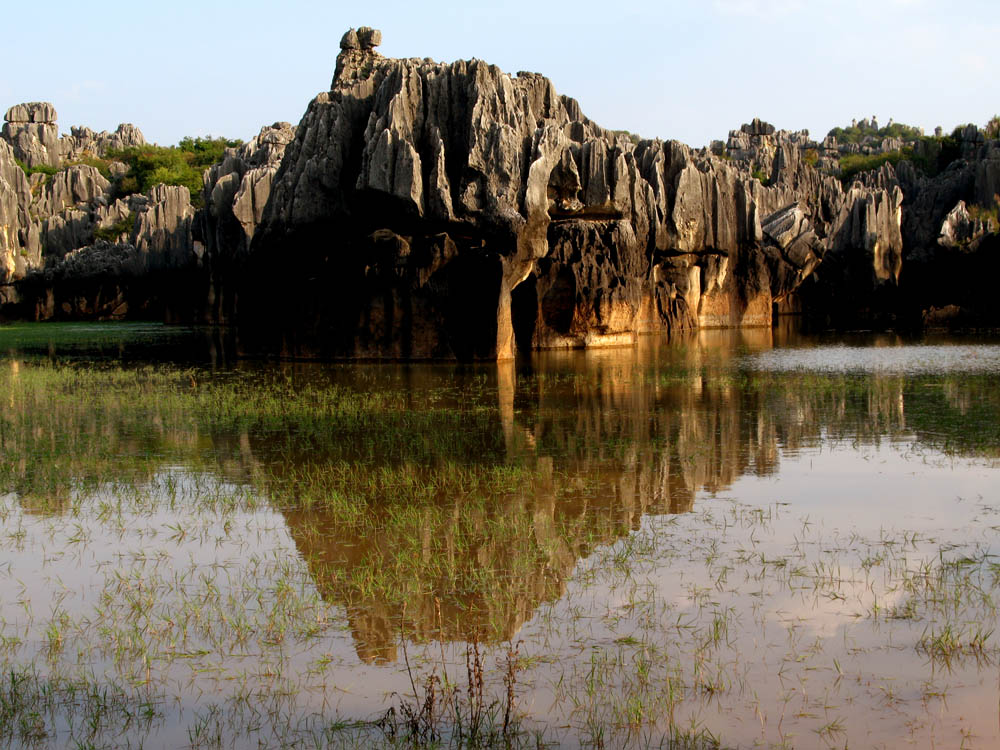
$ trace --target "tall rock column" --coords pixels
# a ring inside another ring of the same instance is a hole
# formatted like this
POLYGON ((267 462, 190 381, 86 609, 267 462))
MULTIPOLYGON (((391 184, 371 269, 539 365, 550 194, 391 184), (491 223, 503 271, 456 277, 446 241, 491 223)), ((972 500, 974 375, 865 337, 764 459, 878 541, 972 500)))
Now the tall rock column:
POLYGON ((496 355, 498 360, 514 359, 515 353, 515 337, 511 311, 511 294, 514 288, 526 280, 534 269, 536 260, 546 256, 549 250, 547 234, 550 222, 548 189, 551 173, 569 146, 569 141, 562 133, 561 129, 549 126, 538 134, 526 182, 524 201, 525 223, 518 233, 515 254, 502 257, 502 273, 497 312, 497 338, 496 355))

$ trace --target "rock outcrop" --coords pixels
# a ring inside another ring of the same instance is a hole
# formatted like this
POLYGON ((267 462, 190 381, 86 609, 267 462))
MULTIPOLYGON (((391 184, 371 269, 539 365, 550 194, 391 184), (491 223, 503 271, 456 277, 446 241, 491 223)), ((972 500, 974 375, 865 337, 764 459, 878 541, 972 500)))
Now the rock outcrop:
MULTIPOLYGON (((50 216, 81 204, 93 204, 104 196, 110 186, 109 182, 94 166, 80 165, 73 165, 59 172, 47 179, 36 181, 30 208, 31 214, 42 217, 50 216)), ((37 175, 44 178, 46 175, 37 175)))
POLYGON ((977 250, 985 236, 998 230, 996 223, 990 220, 984 221, 980 218, 972 218, 964 201, 960 200, 952 210, 947 215, 942 223, 938 243, 941 247, 967 252, 973 252, 977 250))
POLYGON ((181 318, 199 302, 190 282, 191 272, 200 266, 204 247, 193 239, 192 227, 195 213, 186 187, 157 185, 144 194, 135 194, 108 204, 102 192, 89 203, 81 202, 45 218, 41 223, 39 245, 45 248, 45 262, 27 270, 15 285, 0 287, 5 316, 33 320, 64 319, 96 319, 175 315, 181 318), (96 237, 118 229, 112 240, 96 237))
POLYGON ((29 219, 29 207, 32 199, 31 188, 28 178, 16 163, 12 147, 6 141, 0 140, 0 283, 24 275, 28 262, 40 263, 40 246, 36 235, 32 243, 26 235, 29 219))
POLYGON ((58 137, 55 122, 55 108, 49 103, 31 103, 13 106, 8 110, 0 146, 0 283, 20 280, 44 264, 44 256, 57 259, 72 250, 94 242, 94 229, 104 226, 109 215, 108 195, 111 184, 93 165, 71 163, 74 157, 104 153, 108 149, 143 143, 141 133, 132 126, 122 124, 116 134, 101 133, 96 136, 90 130, 74 128, 74 132, 86 130, 89 135, 58 137), (56 167, 58 171, 39 171, 27 176, 18 161, 30 168, 39 166, 56 167))
POLYGON ((123 123, 112 133, 105 131, 97 133, 87 127, 72 127, 70 136, 59 136, 56 110, 52 104, 47 102, 33 102, 12 106, 5 114, 2 136, 13 148, 14 156, 28 167, 48 166, 57 167, 61 162, 81 158, 85 156, 103 156, 110 150, 142 145, 146 143, 141 132, 134 125, 123 123))
POLYGON ((586 118, 575 100, 557 94, 550 81, 535 73, 509 75, 479 60, 440 65, 429 60, 386 60, 375 49, 381 34, 364 28, 344 34, 332 87, 312 100, 276 175, 238 286, 241 341, 247 350, 305 356, 510 358, 517 348, 574 347, 630 343, 636 334, 697 327, 770 325, 773 307, 807 279, 827 252, 859 248, 885 278, 898 276, 900 192, 894 185, 859 183, 845 191, 835 177, 823 175, 800 157, 807 134, 787 134, 757 120, 734 134, 720 155, 671 141, 633 140, 608 132, 586 118))
MULTIPOLYGON (((947 316, 949 325, 972 327, 1000 325, 1000 312, 993 302, 992 286, 1000 270, 1000 237, 995 213, 1000 202, 1000 142, 986 139, 973 125, 956 131, 958 137, 953 139, 954 157, 941 168, 942 161, 932 161, 931 174, 917 167, 915 161, 903 160, 894 168, 887 164, 877 170, 859 175, 856 184, 902 195, 898 242, 895 237, 888 255, 882 244, 863 255, 856 249, 826 256, 818 282, 802 286, 798 307, 827 325, 840 328, 853 326, 909 328, 941 323, 943 310, 963 312, 947 316), (845 293, 851 302, 845 305, 845 293)), ((872 205, 879 228, 895 222, 896 201, 872 205)), ((941 144, 929 139, 919 146, 938 160, 941 144)), ((928 158, 915 154, 915 160, 928 158)))
MULTIPOLYGON (((134 125, 122 124, 113 134, 74 127, 71 136, 58 137, 53 106, 47 103, 28 103, 9 108, 0 145, 0 304, 4 316, 33 319, 122 317, 138 311, 160 317, 171 299, 174 307, 192 306, 187 284, 176 284, 178 270, 198 268, 204 247, 193 239, 194 212, 187 187, 157 185, 145 193, 115 197, 112 183, 94 166, 74 161, 145 143, 142 134, 134 125), (17 161, 28 167, 56 167, 26 174, 17 161)), ((111 176, 122 176, 125 165, 113 161, 110 166, 111 176)))
MULTIPOLYGON (((120 195, 124 163, 97 170, 73 160, 143 143, 142 134, 127 124, 108 134, 73 127, 71 136, 56 137, 54 107, 40 102, 10 108, 0 144, 0 286, 0 295, 34 311, 65 311, 64 304, 31 304, 26 290, 67 286, 71 276, 125 278, 156 302, 128 299, 128 310, 170 310, 167 317, 235 325, 243 353, 301 357, 510 359, 516 350, 632 344, 637 335, 704 328, 770 326, 777 312, 806 312, 836 327, 874 320, 917 323, 928 308, 972 310, 964 319, 980 320, 986 280, 997 276, 995 207, 1000 203, 1000 144, 970 125, 947 138, 927 139, 911 128, 879 130, 876 121, 863 120, 842 144, 832 133, 821 141, 755 119, 704 149, 602 129, 539 73, 508 74, 479 60, 441 64, 428 59, 388 59, 379 54, 380 31, 363 27, 343 35, 331 88, 312 99, 298 127, 275 122, 206 171, 203 180, 204 209, 195 212, 182 188, 157 187, 145 195, 120 195), (848 179, 841 157, 889 153, 892 161, 848 179), (59 173, 25 175, 14 159, 28 165, 59 165, 59 173), (128 262, 109 266, 106 241, 128 262), (99 273, 81 270, 92 255, 99 273), (53 269, 70 254, 74 263, 53 269)), ((75 314, 108 306, 69 304, 75 314)))
POLYGON ((62 157, 55 109, 51 104, 43 102, 33 102, 13 106, 5 112, 2 136, 13 148, 15 157, 22 161, 29 167, 43 165, 56 166, 62 157))
POLYGON ((205 244, 208 279, 205 308, 200 315, 204 320, 212 322, 228 322, 233 312, 234 295, 229 294, 238 264, 244 261, 270 195, 272 180, 280 165, 287 145, 295 138, 295 128, 286 122, 277 122, 261 129, 258 135, 238 148, 227 149, 222 161, 205 172, 203 196, 206 207, 200 218, 200 232, 205 244))

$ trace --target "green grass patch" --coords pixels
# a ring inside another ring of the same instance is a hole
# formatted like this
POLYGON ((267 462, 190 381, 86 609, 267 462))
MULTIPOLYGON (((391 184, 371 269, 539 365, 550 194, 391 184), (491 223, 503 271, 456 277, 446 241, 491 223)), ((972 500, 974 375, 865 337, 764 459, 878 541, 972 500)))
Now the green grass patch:
POLYGON ((31 167, 27 166, 22 160, 15 159, 15 163, 21 168, 24 173, 28 176, 38 173, 51 176, 59 172, 61 168, 43 164, 38 165, 31 167))
POLYGON ((858 174, 878 169, 887 163, 895 167, 901 160, 912 160, 914 151, 910 148, 883 153, 867 155, 859 154, 850 154, 842 156, 840 160, 841 179, 846 185, 858 174))
POLYGON ((127 216, 107 227, 101 227, 94 230, 94 239, 110 242, 115 242, 123 234, 130 234, 135 224, 135 215, 130 212, 127 216))

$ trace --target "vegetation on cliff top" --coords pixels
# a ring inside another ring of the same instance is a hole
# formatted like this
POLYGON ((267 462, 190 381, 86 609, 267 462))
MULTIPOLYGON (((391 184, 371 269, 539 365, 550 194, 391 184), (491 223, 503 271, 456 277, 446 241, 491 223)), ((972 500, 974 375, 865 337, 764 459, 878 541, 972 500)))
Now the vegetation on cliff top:
POLYGON ((961 156, 961 145, 956 133, 949 136, 937 137, 923 137, 917 142, 892 151, 870 154, 843 154, 839 161, 841 181, 846 184, 860 173, 876 169, 887 163, 895 166, 902 161, 909 161, 920 171, 929 176, 934 177, 946 169, 953 161, 961 156))
POLYGON ((62 163, 59 167, 40 165, 30 167, 20 161, 16 161, 27 176, 38 173, 51 176, 71 166, 86 165, 95 167, 106 178, 112 181, 112 198, 119 198, 134 193, 143 193, 158 184, 181 185, 189 189, 192 203, 197 209, 205 204, 201 196, 203 171, 222 159, 226 148, 239 146, 243 141, 208 135, 203 137, 185 137, 175 146, 160 146, 152 144, 107 151, 103 157, 88 155, 62 163), (116 161, 124 163, 127 168, 125 174, 117 178, 112 175, 111 164, 116 161))
MULTIPOLYGON (((867 119, 847 127, 835 127, 829 131, 828 136, 834 136, 839 143, 862 144, 866 138, 900 138, 906 145, 899 149, 872 154, 843 154, 839 161, 841 180, 846 184, 860 173, 876 169, 887 163, 895 165, 904 160, 911 161, 917 169, 930 176, 936 176, 962 154, 961 142, 963 126, 956 126, 948 136, 925 136, 919 128, 896 122, 881 128, 875 128, 867 119)), ((1000 139, 1000 115, 994 115, 982 128, 983 135, 988 139, 1000 139)))
POLYGON ((883 138, 897 138, 907 141, 913 141, 923 137, 923 132, 919 128, 901 123, 892 123, 881 128, 876 127, 866 119, 847 127, 836 127, 830 130, 827 135, 835 137, 839 143, 861 143, 866 137, 883 138))
POLYGON ((42 164, 30 167, 22 161, 15 158, 15 162, 27 176, 37 173, 41 173, 50 176, 56 174, 60 169, 60 168, 42 164))
POLYGON ((913 160, 913 148, 905 148, 904 149, 867 155, 863 154, 845 154, 839 160, 841 181, 846 184, 859 174, 865 172, 878 169, 886 163, 896 166, 901 160, 913 160))
POLYGON ((131 212, 129 214, 118 221, 106 227, 99 227, 94 230, 94 236, 95 240, 101 240, 109 242, 117 242, 122 235, 130 235, 135 224, 135 214, 131 212))
POLYGON ((202 207, 202 174, 206 168, 221 160, 226 148, 240 145, 243 141, 210 136, 200 137, 185 137, 175 146, 164 147, 153 145, 146 145, 108 152, 105 157, 108 162, 115 160, 123 162, 128 166, 128 170, 118 183, 116 192, 120 194, 140 193, 157 184, 180 185, 187 187, 190 191, 192 204, 196 207, 202 207))

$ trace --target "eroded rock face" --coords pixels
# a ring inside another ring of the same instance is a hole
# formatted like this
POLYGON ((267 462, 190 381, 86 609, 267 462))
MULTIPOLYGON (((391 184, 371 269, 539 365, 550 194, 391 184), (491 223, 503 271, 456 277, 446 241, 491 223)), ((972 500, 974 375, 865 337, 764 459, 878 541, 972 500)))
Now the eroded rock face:
POLYGON ((15 157, 30 167, 45 165, 55 167, 64 161, 78 159, 88 155, 102 157, 111 149, 121 149, 142 145, 146 142, 138 128, 131 124, 123 123, 113 132, 102 131, 97 133, 87 127, 72 127, 70 136, 59 136, 56 110, 52 104, 47 102, 34 102, 16 105, 7 110, 1 136, 12 146, 15 157))
MULTIPOLYGON (((858 176, 858 182, 864 189, 903 194, 898 242, 893 232, 888 250, 884 243, 866 242, 870 249, 859 253, 853 222, 847 247, 839 255, 828 255, 820 274, 820 283, 803 285, 801 304, 806 311, 825 318, 825 324, 840 327, 852 325, 918 327, 935 318, 930 309, 963 309, 963 314, 952 319, 991 327, 1000 324, 1000 316, 993 301, 992 281, 1000 271, 1000 261, 995 250, 1000 240, 992 220, 972 217, 973 205, 981 211, 999 203, 996 194, 1000 172, 1000 141, 987 141, 975 127, 964 129, 959 146, 962 155, 935 176, 924 175, 909 160, 858 176)), ((869 199, 864 209, 869 221, 880 227, 895 223, 896 200, 869 199)))
POLYGON ((102 199, 110 186, 109 181, 103 177, 95 167, 84 165, 74 165, 53 175, 49 178, 39 182, 31 203, 31 211, 35 216, 46 217, 81 204, 92 204, 102 199))
MULTIPOLYGON (((5 316, 34 320, 61 319, 108 319, 172 315, 175 309, 187 310, 195 306, 189 288, 193 270, 200 266, 203 249, 193 238, 192 227, 195 213, 186 187, 157 185, 144 194, 136 194, 108 203, 103 192, 89 201, 81 200, 29 226, 39 230, 37 244, 45 249, 44 262, 25 270, 15 288, 9 286, 2 299, 5 316), (121 227, 121 233, 112 241, 94 238, 97 230, 121 227)), ((55 176, 68 175, 66 185, 73 186, 72 168, 55 176)), ((69 188, 54 188, 52 195, 64 195, 69 188)))
POLYGON ((56 124, 56 111, 50 103, 42 102, 33 102, 12 106, 5 114, 2 136, 13 148, 15 157, 24 162, 30 167, 42 165, 56 166, 61 158, 58 128, 56 124))
POLYGON ((985 222, 981 219, 971 217, 964 201, 960 201, 947 215, 942 223, 938 240, 938 244, 943 247, 964 252, 973 252, 978 249, 983 239, 988 233, 997 231, 997 227, 989 221, 985 222))
POLYGON ((238 148, 227 149, 222 161, 205 172, 203 194, 206 208, 200 215, 200 233, 204 239, 208 278, 205 305, 201 317, 207 321, 227 322, 232 315, 235 298, 232 294, 232 283, 238 264, 244 261, 251 241, 261 220, 270 194, 272 182, 289 143, 295 138, 295 127, 286 122, 277 122, 261 129, 257 136, 238 148))
POLYGON ((24 172, 16 163, 13 149, 5 140, 0 140, 0 284, 21 277, 29 267, 41 264, 41 249, 37 228, 32 225, 29 211, 32 198, 31 185, 24 172))
MULTIPOLYGON (((948 147, 960 155, 944 172, 928 178, 907 161, 860 175, 847 185, 838 180, 840 155, 899 149, 898 138, 839 145, 832 136, 816 143, 806 131, 783 131, 756 118, 705 150, 603 130, 540 74, 509 75, 481 61, 394 60, 377 53, 381 33, 363 26, 342 36, 332 88, 313 99, 298 127, 276 122, 204 173, 205 210, 195 213, 182 189, 168 187, 115 200, 105 179, 90 167, 72 166, 53 176, 37 173, 27 178, 13 159, 41 164, 143 143, 140 131, 125 124, 112 134, 78 128, 54 142, 55 110, 44 102, 10 108, 0 146, 0 284, 25 278, 100 240, 133 248, 145 278, 129 277, 153 299, 162 299, 165 285, 185 290, 172 307, 186 320, 236 323, 245 353, 327 357, 507 359, 517 350, 631 344, 638 334, 711 327, 769 326, 776 311, 806 312, 848 325, 880 312, 957 306, 974 311, 985 280, 995 278, 997 231, 983 216, 1000 201, 1000 144, 970 126, 948 147)), ((945 161, 939 141, 917 139, 904 144, 935 165, 945 161)), ((99 304, 71 304, 72 310, 103 309, 99 304)), ((69 270, 77 272, 89 254, 83 251, 69 270)))
MULTIPOLYGON (((901 194, 896 186, 859 184, 846 191, 834 177, 823 176, 801 158, 808 134, 788 134, 758 120, 731 135, 727 149, 693 151, 676 141, 630 141, 588 121, 574 100, 556 93, 550 81, 534 73, 511 76, 479 60, 442 64, 427 60, 388 60, 374 51, 381 35, 361 28, 344 34, 332 88, 313 99, 276 174, 239 283, 239 321, 243 346, 250 351, 310 356, 510 358, 517 348, 573 347, 628 343, 639 333, 698 327, 770 325, 773 306, 803 282, 830 250, 867 252, 877 275, 897 278, 901 194)), ((230 201, 219 179, 220 205, 230 201)))
MULTIPOLYGON (((156 186, 144 195, 136 194, 113 200, 110 182, 93 166, 71 163, 76 158, 144 144, 143 136, 136 127, 122 123, 114 133, 95 133, 87 128, 72 128, 72 135, 56 139, 55 110, 50 103, 28 103, 9 108, 0 145, 0 286, 0 307, 4 316, 43 319, 54 317, 120 317, 130 310, 159 310, 188 286, 169 277, 199 264, 202 246, 193 239, 194 210, 186 187, 156 186), (107 247, 131 247, 128 263, 109 264, 107 247), (29 178, 15 160, 30 167, 42 164, 61 167, 55 174, 35 172, 29 178)), ((124 172, 125 164, 112 165, 112 174, 124 172)))
POLYGON ((114 132, 102 131, 96 133, 88 127, 72 127, 70 136, 61 138, 61 151, 63 160, 71 160, 81 158, 88 155, 103 157, 110 151, 142 146, 146 143, 143 135, 137 127, 129 123, 121 123, 114 132))

